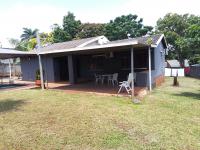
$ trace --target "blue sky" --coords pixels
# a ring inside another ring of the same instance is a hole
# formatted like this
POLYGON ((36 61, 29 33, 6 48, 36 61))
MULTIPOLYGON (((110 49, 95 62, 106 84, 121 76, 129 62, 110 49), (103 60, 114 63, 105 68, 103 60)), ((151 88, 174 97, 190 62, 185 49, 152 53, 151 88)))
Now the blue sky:
POLYGON ((51 26, 55 23, 62 24, 62 19, 65 14, 69 11, 73 12, 77 18, 83 22, 88 22, 103 23, 108 22, 118 16, 125 14, 125 15, 130 13, 135 14, 144 19, 144 25, 150 25, 155 26, 156 22, 159 18, 164 16, 167 12, 175 12, 181 14, 188 13, 198 15, 200 15, 200 10, 199 8, 200 4, 199 0, 141 0, 0 0, 0 41, 4 47, 9 47, 8 40, 10 38, 19 38, 22 32, 22 27, 37 28, 42 32, 47 32, 51 31, 51 26))

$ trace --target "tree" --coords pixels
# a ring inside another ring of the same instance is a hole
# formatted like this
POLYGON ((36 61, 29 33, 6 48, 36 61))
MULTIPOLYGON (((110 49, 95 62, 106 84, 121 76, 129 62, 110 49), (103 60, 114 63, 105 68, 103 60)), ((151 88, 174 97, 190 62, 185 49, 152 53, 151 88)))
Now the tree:
MULTIPOLYGON (((9 39, 9 43, 16 49, 18 50, 25 51, 34 50, 32 49, 36 48, 37 42, 35 35, 36 37, 36 32, 34 36, 31 36, 25 40, 26 39, 20 39, 22 40, 15 39, 13 38, 9 39)), ((52 43, 52 33, 43 33, 45 32, 38 34, 40 35, 41 45, 44 45, 48 43, 52 43)))
POLYGON ((53 28, 52 36, 52 40, 54 44, 55 43, 67 41, 71 40, 71 36, 58 25, 56 23, 53 28))
POLYGON ((68 15, 64 16, 63 19, 63 29, 70 38, 70 40, 74 39, 75 38, 77 33, 80 31, 81 21, 79 20, 75 20, 75 17, 73 13, 69 12, 68 11, 68 15))
POLYGON ((24 30, 22 35, 19 37, 21 37, 21 41, 29 40, 33 38, 36 38, 36 35, 38 31, 38 29, 35 29, 33 30, 29 28, 23 28, 23 30, 24 30))
POLYGON ((17 39, 12 38, 7 41, 10 43, 11 46, 12 44, 13 48, 18 49, 16 50, 27 51, 28 49, 28 40, 26 40, 22 41, 17 39))
POLYGON ((84 23, 86 24, 82 24, 80 27, 81 31, 76 35, 76 38, 80 39, 83 38, 87 38, 91 37, 100 36, 105 34, 105 24, 101 24, 89 23, 84 23))
POLYGON ((199 53, 200 47, 200 40, 199 42, 200 37, 199 33, 200 25, 200 17, 198 16, 191 15, 187 14, 182 15, 170 13, 164 16, 164 18, 161 18, 157 21, 156 32, 160 33, 164 33, 169 44, 172 45, 175 50, 170 52, 170 55, 167 57, 170 59, 178 59, 182 64, 184 59, 189 59, 191 63, 196 63, 200 60, 198 60, 198 56, 200 59, 200 51, 199 53), (195 59, 193 58, 196 57, 195 59))
POLYGON ((146 35, 147 33, 152 31, 153 27, 149 26, 144 26, 143 24, 143 20, 141 17, 139 20, 137 15, 128 14, 130 15, 126 15, 128 16, 123 15, 112 20, 106 25, 106 36, 111 40, 126 39, 128 34, 131 36, 129 37, 136 37, 146 35))
POLYGON ((17 45, 21 42, 17 39, 11 38, 9 39, 8 40, 9 44, 13 46, 11 47, 17 47, 17 45))

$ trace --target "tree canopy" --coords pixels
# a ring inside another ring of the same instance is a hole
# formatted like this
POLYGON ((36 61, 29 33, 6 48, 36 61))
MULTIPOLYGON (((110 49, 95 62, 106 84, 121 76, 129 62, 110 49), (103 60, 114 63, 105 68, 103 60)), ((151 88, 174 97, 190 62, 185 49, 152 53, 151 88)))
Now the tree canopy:
POLYGON ((187 14, 181 15, 174 13, 169 13, 164 16, 164 18, 161 18, 157 21, 156 32, 163 33, 165 34, 168 43, 173 46, 174 51, 170 51, 168 58, 173 59, 179 59, 180 62, 183 62, 184 59, 189 59, 191 63, 200 63, 200 17, 198 16, 191 15, 187 14))
POLYGON ((125 15, 120 16, 106 24, 94 23, 81 23, 81 21, 80 20, 76 20, 74 14, 68 11, 68 15, 64 16, 63 20, 63 24, 61 28, 58 24, 54 29, 53 27, 53 36, 54 42, 59 42, 68 41, 74 39, 87 38, 96 36, 105 35, 111 40, 115 40, 128 38, 126 34, 130 34, 130 37, 134 37, 146 35, 148 33, 152 31, 153 27, 149 26, 144 26, 143 23, 143 19, 141 18, 138 19, 138 17, 139 16, 130 14, 125 16, 125 15))
POLYGON ((106 35, 110 40, 126 39, 128 34, 129 34, 130 37, 136 37, 146 35, 147 33, 152 31, 153 27, 149 26, 144 26, 143 24, 143 20, 142 18, 138 18, 138 17, 139 16, 130 14, 128 15, 123 15, 112 20, 107 24, 106 25, 105 29, 106 35))
POLYGON ((81 30, 80 31, 76 36, 76 38, 80 39, 82 38, 86 38, 98 36, 106 34, 105 33, 105 24, 101 24, 89 23, 85 23, 84 25, 83 23, 80 27, 81 30))
POLYGON ((23 34, 19 37, 21 37, 21 41, 30 40, 28 39, 36 38, 36 34, 38 31, 38 29, 31 30, 33 29, 29 28, 23 28, 23 34))
POLYGON ((53 33, 53 42, 56 43, 60 42, 69 41, 73 39, 74 39, 81 29, 81 22, 80 20, 76 20, 74 14, 70 12, 69 11, 67 15, 63 17, 63 24, 61 28, 60 26, 56 24, 54 25, 52 35, 53 33))
POLYGON ((68 11, 68 15, 64 16, 63 19, 63 29, 68 35, 69 33, 70 39, 74 39, 80 30, 81 25, 81 21, 80 20, 76 20, 75 17, 75 15, 73 13, 69 12, 68 11))
MULTIPOLYGON (((108 23, 103 24, 99 23, 81 23, 81 21, 76 19, 75 15, 69 11, 67 15, 63 17, 63 21, 62 25, 54 24, 52 30, 49 34, 45 33, 40 34, 42 44, 51 43, 55 43, 69 41, 75 39, 87 38, 96 36, 105 35, 110 40, 114 40, 125 39, 130 37, 134 37, 143 36, 149 34, 160 33, 164 33, 172 51, 169 52, 168 58, 173 59, 179 59, 182 63, 184 59, 189 59, 191 63, 200 63, 200 16, 191 15, 187 14, 181 15, 174 13, 167 13, 164 17, 159 19, 155 28, 155 32, 152 32, 153 28, 152 26, 145 26, 143 23, 143 19, 137 16, 132 14, 119 16, 112 20, 108 23)), ((14 45, 17 49, 22 50, 29 50, 34 49, 37 43, 36 40, 36 35, 37 29, 23 28, 23 32, 21 36, 21 40, 19 41, 15 39, 10 39, 10 43, 14 45)))

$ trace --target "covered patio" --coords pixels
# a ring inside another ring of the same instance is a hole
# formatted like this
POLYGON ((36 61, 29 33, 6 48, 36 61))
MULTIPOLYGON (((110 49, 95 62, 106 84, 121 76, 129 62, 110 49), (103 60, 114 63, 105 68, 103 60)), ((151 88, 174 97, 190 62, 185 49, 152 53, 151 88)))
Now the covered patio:
MULTIPOLYGON (((110 94, 117 95, 119 88, 119 83, 123 81, 127 81, 128 73, 137 74, 136 78, 132 77, 132 82, 131 87, 132 91, 130 92, 132 96, 137 95, 141 92, 146 93, 147 89, 152 90, 152 79, 151 75, 153 51, 148 44, 143 44, 133 40, 129 41, 125 40, 118 43, 112 42, 107 44, 87 47, 63 50, 49 51, 41 51, 39 54, 44 62, 46 57, 53 57, 54 71, 55 79, 57 80, 56 84, 49 84, 49 89, 56 89, 76 92, 79 91, 110 94), (118 84, 113 85, 108 83, 107 76, 103 82, 97 83, 95 81, 95 75, 103 76, 117 74, 118 74, 118 84), (55 85, 61 80, 63 85, 54 87, 50 85, 55 85), (60 65, 57 65, 59 61, 60 65), (63 82, 64 81, 69 81, 67 82, 63 82)), ((47 67, 43 66, 44 71, 47 72, 47 67)), ((121 95, 127 95, 127 92, 122 92, 121 95)), ((48 74, 46 74, 46 78, 48 83, 48 74)))

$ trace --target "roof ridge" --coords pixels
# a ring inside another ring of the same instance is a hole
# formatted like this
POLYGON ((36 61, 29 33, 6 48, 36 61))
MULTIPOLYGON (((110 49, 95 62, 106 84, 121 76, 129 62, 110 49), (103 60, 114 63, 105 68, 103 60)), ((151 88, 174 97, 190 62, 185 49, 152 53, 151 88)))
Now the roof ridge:
POLYGON ((52 46, 54 44, 58 44, 70 42, 75 41, 84 40, 96 38, 100 37, 102 36, 94 36, 96 37, 91 37, 78 39, 73 39, 69 41, 60 42, 56 43, 52 43, 52 46))

